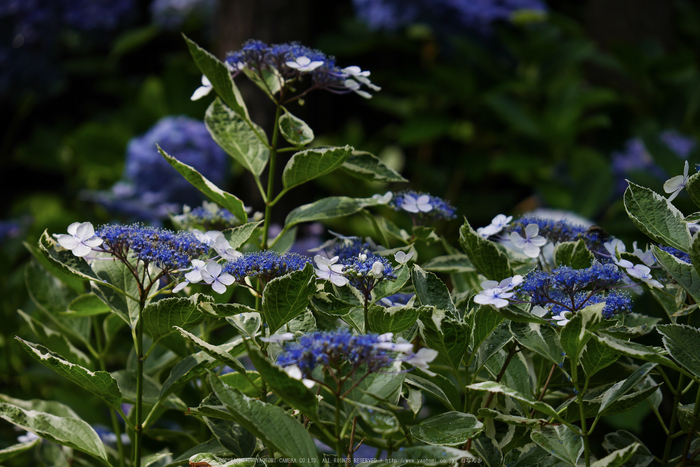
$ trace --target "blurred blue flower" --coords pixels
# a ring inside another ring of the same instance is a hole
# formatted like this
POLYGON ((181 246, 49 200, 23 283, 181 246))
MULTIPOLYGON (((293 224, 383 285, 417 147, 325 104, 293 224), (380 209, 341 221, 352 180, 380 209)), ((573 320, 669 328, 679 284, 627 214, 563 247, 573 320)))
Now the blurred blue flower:
POLYGON ((128 145, 123 180, 115 185, 110 192, 89 193, 85 196, 102 204, 108 210, 123 214, 133 220, 153 222, 167 217, 169 213, 180 210, 183 204, 194 205, 201 203, 204 195, 194 187, 161 156, 156 147, 157 144, 167 153, 185 164, 192 166, 213 183, 220 186, 225 182, 228 174, 228 157, 212 138, 203 122, 183 116, 175 117, 169 116, 158 121, 146 134, 132 139, 128 145))
POLYGON ((214 12, 216 5, 216 0, 153 0, 150 6, 150 10, 153 23, 164 29, 171 30, 179 30, 190 17, 197 17, 203 19, 210 17, 214 12))
MULTIPOLYGON (((612 171, 616 180, 616 196, 622 195, 627 187, 627 179, 635 172, 645 172, 660 180, 668 179, 668 175, 655 161, 640 138, 635 138, 627 141, 623 150, 612 153, 612 171)), ((658 135, 659 141, 663 143, 677 156, 682 159, 687 159, 696 146, 695 138, 683 135, 673 130, 665 130, 658 135)))
POLYGON ((392 31, 413 23, 427 23, 437 27, 447 27, 453 30, 466 30, 483 34, 489 34, 493 23, 500 21, 512 21, 516 15, 522 12, 535 12, 541 15, 547 11, 546 4, 541 0, 353 0, 357 17, 373 30, 378 30, 382 29, 392 31))
POLYGON ((60 0, 63 19, 66 24, 81 31, 97 31, 114 30, 134 11, 137 6, 135 0, 60 0))

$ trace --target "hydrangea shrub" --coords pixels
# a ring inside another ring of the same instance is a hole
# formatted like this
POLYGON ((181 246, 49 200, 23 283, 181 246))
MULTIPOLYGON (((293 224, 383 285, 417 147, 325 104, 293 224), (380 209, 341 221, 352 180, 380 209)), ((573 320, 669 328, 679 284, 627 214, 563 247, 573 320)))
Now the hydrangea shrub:
POLYGON ((222 62, 189 40, 187 44, 204 77, 193 99, 217 92, 203 119, 208 131, 229 157, 252 176, 264 202, 264 212, 249 217, 250 209, 210 174, 172 153, 158 140, 160 157, 213 202, 172 217, 178 231, 143 225, 71 223, 64 233, 46 233, 32 250, 50 293, 33 294, 38 303, 62 294, 71 297, 66 311, 44 306, 46 321, 25 314, 40 344, 18 336, 17 343, 42 365, 104 402, 113 422, 110 428, 91 426, 61 401, 24 401, 0 395, 0 417, 28 433, 0 452, 1 461, 51 442, 67 449, 63 453, 79 464, 135 466, 160 465, 220 466, 283 463, 290 465, 355 464, 427 465, 483 462, 489 465, 606 466, 697 463, 700 411, 700 366, 692 349, 700 345, 700 334, 691 321, 700 292, 697 214, 685 215, 671 202, 685 190, 700 208, 700 174, 674 176, 664 185, 668 198, 631 182, 623 197, 630 220, 650 239, 648 248, 631 247, 596 227, 540 217, 495 215, 491 225, 474 228, 464 217, 455 246, 440 232, 458 218, 455 208, 438 196, 406 190, 366 197, 332 196, 293 208, 275 236, 271 236, 271 215, 280 199, 299 186, 336 170, 372 182, 403 184, 408 182, 373 155, 347 147, 317 147, 309 125, 292 114, 292 105, 316 89, 368 97, 379 89, 358 66, 340 68, 331 57, 295 43, 269 46, 253 40, 222 62), (307 256, 290 252, 296 226, 360 214, 374 226, 373 239, 338 235, 307 256), (629 431, 602 432, 606 416, 625 412, 646 403, 667 435, 662 452, 653 452, 629 431), (277 111, 271 134, 251 120, 235 81, 244 77, 255 82, 277 111), (194 418, 200 429, 183 443, 159 444, 167 429, 182 413, 194 418), (133 347, 125 368, 111 369, 113 341, 125 327, 133 347), (648 316, 634 309, 634 296, 650 293, 665 312, 664 318, 648 316), (442 255, 420 258, 427 243, 442 247, 442 255), (274 177, 276 164, 284 164, 281 182, 274 177), (669 391, 673 399, 668 410, 661 403, 669 391), (397 224, 381 216, 390 212, 397 224), (684 393, 697 401, 685 404, 684 393))

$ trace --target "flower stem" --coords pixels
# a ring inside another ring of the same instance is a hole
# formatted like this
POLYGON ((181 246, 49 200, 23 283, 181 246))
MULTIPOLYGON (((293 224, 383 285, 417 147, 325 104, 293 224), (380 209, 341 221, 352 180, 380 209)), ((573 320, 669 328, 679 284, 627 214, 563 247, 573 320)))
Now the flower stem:
POLYGON ((270 156, 269 160, 267 189, 265 213, 264 218, 263 232, 262 249, 268 249, 268 238, 271 219, 271 213, 273 204, 274 183, 274 179, 276 168, 277 148, 277 144, 279 133, 279 120, 281 112, 281 103, 277 102, 276 112, 274 120, 274 124, 273 133, 270 146, 270 156))
POLYGON ((136 388, 135 421, 134 456, 133 467, 140 467, 142 446, 142 436, 143 428, 142 424, 143 410, 142 402, 143 394, 143 383, 144 377, 143 372, 145 355, 144 357, 143 331, 143 310, 145 306, 145 299, 146 295, 142 293, 142 299, 139 304, 139 316, 137 324, 137 330, 135 344, 135 348, 137 359, 136 388))
MULTIPOLYGON (((678 407, 680 402, 681 392, 681 387, 683 383, 684 375, 680 374, 677 387, 673 391, 674 398, 673 401, 673 406, 671 418, 668 428, 668 433, 674 433, 678 416, 678 407)), ((666 442, 662 463, 663 466, 668 466, 669 461, 674 437, 668 436, 666 442)))

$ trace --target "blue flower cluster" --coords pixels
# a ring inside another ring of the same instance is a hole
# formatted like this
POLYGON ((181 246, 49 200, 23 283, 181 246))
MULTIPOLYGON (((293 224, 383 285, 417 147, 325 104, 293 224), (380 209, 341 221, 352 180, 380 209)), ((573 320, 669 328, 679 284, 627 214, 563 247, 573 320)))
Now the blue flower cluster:
POLYGON ((691 258, 690 258, 689 254, 679 250, 673 247, 661 245, 657 245, 658 248, 666 252, 687 263, 692 264, 691 258))
MULTIPOLYGON (((627 187, 626 179, 635 172, 645 172, 660 180, 668 179, 668 174, 656 163, 641 138, 635 138, 627 141, 624 150, 612 153, 612 171, 616 180, 616 195, 623 193, 627 187)), ((677 156, 682 159, 687 159, 696 146, 696 142, 694 138, 683 135, 673 130, 666 130, 658 135, 658 140, 664 144, 677 156)))
POLYGON ((606 302, 603 312, 604 318, 610 318, 618 313, 631 311, 632 303, 628 295, 610 290, 619 284, 623 279, 625 275, 615 264, 595 262, 590 268, 582 269, 576 269, 566 266, 561 266, 551 271, 535 271, 526 276, 522 284, 516 289, 518 296, 522 299, 529 297, 531 305, 546 307, 550 307, 555 316, 564 311, 575 312, 585 307, 598 303, 606 302))
POLYGON ((348 329, 338 329, 340 330, 323 332, 319 331, 306 334, 297 341, 286 344, 283 353, 279 355, 277 362, 280 366, 285 367, 296 365, 301 371, 304 378, 312 379, 312 372, 318 367, 325 369, 343 370, 352 371, 366 364, 366 373, 376 372, 390 365, 396 359, 393 352, 377 348, 376 344, 382 342, 379 335, 375 334, 359 335, 353 335, 348 329))
POLYGON ((191 232, 174 232, 163 228, 147 227, 139 224, 125 225, 110 224, 101 226, 96 232, 97 236, 103 239, 102 249, 121 261, 128 262, 134 257, 145 264, 154 264, 168 273, 181 269, 189 267, 192 259, 196 259, 209 252, 209 247, 197 239, 191 232))
POLYGON ((134 0, 61 0, 62 12, 64 20, 68 25, 81 31, 113 30, 117 28, 122 21, 128 18, 131 13, 136 9, 136 3, 134 0))
POLYGON ((227 54, 226 63, 234 70, 234 77, 244 69, 259 73, 265 70, 276 69, 284 80, 297 78, 303 75, 309 75, 313 84, 310 89, 323 89, 337 93, 356 92, 364 97, 370 97, 368 93, 359 89, 363 84, 373 90, 380 90, 366 78, 371 73, 362 71, 357 67, 350 67, 342 68, 336 66, 334 57, 327 56, 322 52, 302 45, 296 42, 268 45, 258 40, 250 40, 245 42, 240 50, 227 54))
POLYGON ((351 285, 360 291, 364 296, 368 297, 375 286, 382 280, 396 280, 393 267, 385 257, 376 254, 374 246, 355 237, 340 239, 334 246, 332 250, 332 256, 339 256, 338 264, 344 265, 343 273, 349 280, 351 285))
POLYGON ((524 216, 519 219, 508 226, 504 231, 508 234, 514 232, 522 234, 526 226, 530 224, 536 224, 540 227, 538 234, 542 236, 554 244, 566 242, 574 242, 583 239, 588 249, 594 252, 601 251, 605 242, 608 241, 609 235, 599 229, 592 229, 581 225, 577 225, 565 220, 559 220, 530 216, 524 216))
POLYGON ((180 30, 185 22, 192 17, 203 19, 210 17, 213 13, 216 7, 216 0, 153 0, 150 6, 150 9, 153 23, 164 29, 173 30, 180 30))
POLYGON ((247 277, 256 277, 261 279, 266 283, 273 279, 304 268, 311 261, 307 257, 294 253, 280 254, 274 251, 268 250, 260 252, 246 253, 234 261, 228 262, 224 265, 224 272, 233 276, 237 281, 241 282, 247 277))
POLYGON ((542 14, 547 11, 546 4, 541 0, 353 0, 357 17, 372 29, 395 30, 412 23, 420 22, 462 31, 466 30, 482 34, 490 34, 493 23, 500 21, 512 21, 515 15, 523 11, 535 12, 542 14))
POLYGON ((444 199, 434 196, 410 190, 395 193, 389 203, 396 211, 405 211, 417 216, 432 220, 449 219, 456 219, 456 208, 444 199))
POLYGON ((214 184, 221 186, 227 179, 229 158, 212 138, 203 122, 186 117, 166 117, 160 120, 145 134, 130 141, 127 151, 123 181, 116 184, 110 192, 88 194, 89 198, 102 204, 108 210, 123 214, 134 220, 153 222, 167 217, 169 213, 181 210, 181 204, 197 205, 202 201, 203 195, 172 167, 158 152, 156 145, 160 146, 165 152, 182 162, 193 167, 214 184))

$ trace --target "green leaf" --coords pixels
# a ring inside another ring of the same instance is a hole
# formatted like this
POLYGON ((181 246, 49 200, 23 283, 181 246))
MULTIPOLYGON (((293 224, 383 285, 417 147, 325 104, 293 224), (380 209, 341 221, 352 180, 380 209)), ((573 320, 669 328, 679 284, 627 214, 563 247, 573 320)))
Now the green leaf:
POLYGON ((691 199, 695 204, 696 206, 700 207, 700 174, 696 173, 689 177, 685 187, 691 199))
POLYGON ((246 305, 238 303, 228 303, 202 302, 201 307, 202 311, 213 316, 220 318, 226 318, 240 314, 251 313, 257 313, 254 309, 249 307, 246 305))
POLYGON ((675 362, 664 355, 663 349, 644 345, 638 343, 621 340, 603 333, 599 331, 599 334, 591 334, 590 338, 622 355, 660 364, 677 371, 684 372, 675 362))
POLYGON ((252 70, 246 67, 245 66, 243 73, 275 102, 276 102, 274 95, 278 93, 284 84, 284 80, 277 69, 273 67, 266 68, 261 70, 252 70))
POLYGON ((396 334, 410 328, 416 321, 421 312, 420 308, 413 308, 405 306, 388 307, 378 306, 373 306, 368 309, 368 315, 369 327, 372 332, 382 334, 390 332, 396 334))
POLYGON ((93 365, 88 356, 83 352, 72 344, 72 343, 64 334, 45 326, 42 322, 28 315, 21 310, 17 310, 20 315, 27 323, 38 338, 40 342, 49 347, 62 356, 71 363, 83 366, 87 369, 92 369, 93 365))
POLYGON ((242 222, 247 222, 247 215, 243 202, 235 196, 220 189, 213 183, 200 174, 197 170, 190 166, 179 161, 166 153, 158 146, 159 152, 168 162, 172 166, 190 183, 213 201, 228 210, 242 222))
POLYGON ((229 229, 227 229, 222 232, 227 240, 232 249, 237 250, 246 243, 253 233, 255 229, 263 223, 263 220, 255 222, 251 222, 229 229))
POLYGON ((76 298, 69 304, 68 309, 63 315, 69 317, 80 317, 100 315, 111 311, 110 307, 101 300, 98 296, 93 293, 88 293, 79 296, 76 298))
POLYGON ((647 362, 636 370, 627 378, 616 383, 603 394, 600 409, 600 413, 603 414, 607 408, 611 407, 615 402, 641 382, 657 364, 653 363, 647 362))
POLYGON ((453 302, 448 289, 442 281, 434 274, 424 270, 416 264, 413 267, 411 275, 412 282, 417 296, 421 304, 434 307, 441 310, 445 310, 453 316, 456 316, 456 308, 453 302))
POLYGON ((318 421, 318 400, 314 392, 309 389, 299 380, 290 377, 281 367, 274 365, 254 346, 248 346, 248 355, 255 368, 260 374, 262 378, 267 384, 270 390, 292 407, 299 410, 313 421, 318 421))
POLYGON ((473 440, 472 450, 480 457, 486 467, 501 467, 504 457, 502 452, 499 447, 498 442, 494 439, 486 436, 482 436, 473 440))
POLYGON ((589 268, 594 258, 593 253, 587 248, 583 239, 580 239, 576 242, 564 242, 557 245, 554 250, 554 265, 563 265, 572 267, 574 269, 582 269, 589 268))
POLYGON ((347 403, 353 406, 364 422, 375 432, 383 436, 395 433, 400 429, 401 425, 398 419, 391 411, 377 407, 376 405, 367 405, 351 400, 346 400, 347 403))
POLYGON ((475 272, 475 268, 471 263, 466 255, 460 254, 453 254, 451 255, 439 256, 431 259, 422 265, 422 268, 429 271, 437 273, 455 274, 475 272))
POLYGON ((512 277, 514 274, 509 262, 508 257, 504 252, 500 250, 496 244, 485 239, 475 231, 474 231, 465 217, 465 222, 460 229, 460 237, 459 241, 469 260, 479 273, 485 276, 487 279, 500 281, 508 277, 512 277))
POLYGON ((490 418, 500 422, 506 423, 512 425, 532 428, 537 426, 541 426, 548 423, 547 420, 534 418, 528 418, 519 416, 503 414, 496 410, 488 408, 479 408, 478 412, 479 418, 490 418))
POLYGON ((582 437, 564 425, 547 425, 537 429, 532 429, 531 438, 533 441, 552 455, 565 462, 576 467, 577 462, 584 450, 583 440, 582 437))
POLYGON ((621 357, 620 353, 610 347, 603 344, 594 338, 589 340, 586 344, 581 356, 581 364, 583 367, 584 371, 589 378, 601 370, 616 362, 621 357))
MULTIPOLYGON (((238 372, 248 378, 245 367, 231 354, 231 346, 226 344, 218 346, 210 344, 196 336, 182 329, 176 327, 177 330, 186 338, 202 349, 207 354, 238 372)), ((242 342, 240 345, 245 346, 242 342)))
MULTIPOLYGON (((58 243, 52 240, 45 230, 40 239, 39 243, 35 245, 23 242, 24 247, 31 253, 32 257, 42 265, 50 274, 58 279, 63 283, 79 294, 84 292, 84 281, 83 277, 74 274, 58 264, 55 259, 49 259, 49 255, 48 250, 39 246, 46 240, 48 246, 52 242, 56 245, 58 243)), ((61 253, 67 253, 74 257, 71 252, 65 250, 61 253)), ((53 245, 50 249, 53 250, 53 245)))
POLYGON ((202 452, 186 458, 188 461, 188 465, 193 466, 199 466, 199 465, 211 467, 264 467, 266 464, 261 460, 257 458, 237 458, 231 459, 219 457, 209 452, 202 452))
POLYGON ((317 292, 317 293, 309 297, 312 308, 316 311, 325 315, 335 317, 341 317, 346 315, 354 308, 359 305, 345 302, 332 293, 324 292, 317 292))
POLYGON ((693 265, 687 263, 666 252, 655 246, 653 246, 654 255, 658 262, 675 281, 682 286, 685 291, 692 296, 695 301, 700 303, 700 275, 693 265))
POLYGON ((0 401, 0 417, 26 431, 34 433, 40 437, 64 446, 70 447, 95 457, 105 465, 111 465, 108 461, 106 452, 103 444, 99 437, 89 424, 82 420, 68 417, 62 417, 40 412, 25 409, 0 401))
POLYGON ((146 306, 143 311, 144 331, 155 340, 157 340, 166 335, 175 332, 174 325, 187 330, 192 329, 203 322, 207 315, 200 310, 201 302, 214 302, 213 298, 209 296, 199 294, 195 294, 189 297, 179 297, 165 298, 152 303, 146 306))
POLYGON ((421 316, 418 322, 420 332, 427 346, 439 352, 437 359, 444 362, 449 365, 454 369, 458 369, 469 345, 470 328, 465 323, 449 317, 444 310, 432 309, 432 313, 430 313, 431 307, 423 307, 421 310, 421 316))
POLYGON ((284 189, 287 190, 334 171, 340 167, 351 152, 353 148, 349 146, 342 147, 322 148, 309 149, 295 153, 288 161, 284 169, 282 178, 284 189))
POLYGON ((0 450, 0 463, 25 452, 37 445, 41 441, 40 437, 31 441, 24 443, 16 444, 0 450))
POLYGON ((378 401, 386 401, 390 404, 397 405, 400 395, 400 389, 407 373, 402 372, 400 362, 396 361, 383 372, 371 373, 362 380, 357 387, 348 394, 347 398, 362 404, 373 405, 377 405, 378 401))
POLYGON ((505 465, 512 467, 530 467, 538 464, 546 458, 549 458, 549 453, 546 452, 533 442, 520 447, 516 448, 509 452, 505 457, 505 465))
POLYGON ((543 325, 535 323, 524 323, 510 322, 510 328, 511 332, 515 338, 522 346, 527 348, 540 355, 549 361, 558 365, 564 362, 564 353, 557 332, 548 324, 543 325))
POLYGON ((183 35, 192 56, 201 72, 206 75, 215 90, 222 100, 242 118, 249 120, 248 113, 243 99, 238 89, 235 84, 230 71, 224 63, 189 39, 183 35))
POLYGON ((263 129, 243 118, 226 106, 217 98, 210 105, 206 112, 204 121, 212 137, 228 154, 248 171, 259 177, 267 165, 270 155, 269 143, 263 129))
POLYGON ((614 467, 627 466, 629 461, 638 451, 641 445, 638 443, 634 443, 624 448, 614 451, 607 456, 591 464, 591 467, 614 467))
POLYGON ((239 423, 266 444, 287 457, 293 458, 296 464, 302 467, 306 464, 318 464, 318 458, 313 440, 303 425, 285 412, 282 408, 249 398, 237 390, 229 387, 222 382, 216 375, 210 374, 210 382, 218 398, 239 423))
POLYGON ((303 312, 309 304, 309 296, 316 290, 314 267, 309 263, 303 269, 272 280, 265 287, 262 298, 262 312, 271 334, 303 312))
POLYGON ((237 328, 242 334, 252 338, 258 333, 262 324, 261 316, 259 312, 243 312, 241 313, 235 314, 226 318, 227 322, 237 328))
POLYGON ((221 445, 233 453, 236 457, 243 458, 250 457, 254 453, 256 446, 256 438, 247 430, 237 423, 231 421, 207 417, 203 417, 204 421, 212 433, 218 440, 221 445))
POLYGON ((697 328, 685 325, 671 324, 665 325, 657 325, 656 328, 663 337, 663 343, 670 356, 677 362, 697 378, 700 378, 700 357, 697 353, 700 343, 700 332, 697 328))
POLYGON ((300 223, 318 221, 338 217, 348 216, 361 210, 365 206, 359 200, 347 197, 327 197, 318 201, 295 208, 287 215, 285 222, 285 227, 288 228, 300 223))
MULTIPOLYGON (((126 369, 117 371, 111 373, 112 378, 117 381, 125 402, 132 404, 136 404, 137 394, 137 371, 126 369)), ((144 404, 155 405, 159 399, 162 390, 162 386, 152 378, 144 374, 143 381, 143 385, 142 400, 144 404)), ((162 406, 181 411, 187 410, 187 405, 179 398, 171 394, 162 402, 162 406)))
POLYGON ((653 462, 653 456, 649 449, 641 443, 641 441, 632 434, 623 430, 618 431, 606 434, 602 446, 606 451, 610 453, 625 449, 637 443, 638 447, 633 455, 627 460, 625 465, 629 467, 646 467, 653 462))
POLYGON ((624 204, 629 216, 637 228, 656 242, 671 246, 687 253, 690 243, 690 234, 682 213, 670 202, 665 198, 649 189, 630 182, 624 196, 624 204))
POLYGON ((384 298, 399 292, 405 285, 408 281, 410 274, 409 267, 405 264, 394 269, 394 273, 397 279, 391 280, 383 280, 376 284, 372 292, 372 296, 375 303, 382 298, 384 298))
POLYGON ((466 389, 481 391, 486 391, 496 393, 501 393, 518 401, 548 416, 553 418, 558 421, 563 421, 557 412, 549 405, 543 402, 537 401, 528 395, 525 395, 502 384, 491 381, 487 381, 481 383, 473 384, 466 387, 466 389))
POLYGON ((476 352, 483 343, 493 332, 503 320, 503 316, 496 311, 492 306, 478 306, 471 311, 468 319, 472 329, 471 336, 471 348, 472 352, 476 352))
POLYGON ((219 362, 204 352, 202 351, 188 356, 178 362, 172 369, 168 377, 162 385, 159 397, 161 399, 169 395, 178 390, 193 379, 205 373, 207 369, 219 365, 219 362))
POLYGON ((473 415, 454 411, 449 411, 430 418, 412 427, 410 431, 414 437, 428 444, 436 445, 455 446, 464 444, 468 439, 479 436, 483 428, 483 424, 473 415))
POLYGON ((578 311, 562 329, 560 337, 561 344, 568 356, 574 364, 578 364, 580 356, 587 342, 590 338, 591 334, 585 331, 594 331, 603 324, 602 311, 606 303, 599 303, 584 308, 578 311))
POLYGON ((460 405, 460 395, 453 383, 442 375, 438 374, 432 376, 425 374, 418 375, 414 373, 409 373, 406 377, 406 383, 416 387, 433 395, 444 404, 448 410, 453 410, 460 405))
POLYGON ((56 401, 45 400, 41 399, 23 400, 10 397, 6 395, 0 394, 0 402, 5 402, 11 405, 19 407, 27 411, 34 411, 46 413, 60 417, 64 417, 80 419, 80 418, 71 407, 56 401))
POLYGON ((105 303, 126 323, 134 330, 139 318, 139 301, 138 303, 139 291, 138 284, 131 271, 125 264, 120 261, 95 261, 92 266, 99 280, 92 283, 94 293, 105 303))
POLYGON ((116 380, 108 373, 104 371, 91 371, 83 367, 68 361, 62 357, 43 346, 25 341, 19 337, 15 337, 30 355, 40 363, 104 400, 111 407, 119 411, 121 404, 122 395, 116 380))
POLYGON ((400 175, 400 174, 384 164, 379 158, 367 152, 358 151, 354 151, 346 160, 341 168, 350 175, 367 181, 386 182, 407 182, 409 181, 400 175))
POLYGON ((280 116, 279 123, 280 132, 286 141, 295 146, 304 146, 310 144, 314 138, 314 134, 311 128, 302 120, 293 115, 285 109, 284 114, 280 116))
POLYGON ((175 458, 172 463, 165 467, 170 467, 189 463, 188 460, 197 454, 201 454, 214 457, 215 455, 228 456, 232 455, 233 453, 223 447, 215 437, 210 440, 200 444, 186 451, 175 458))

